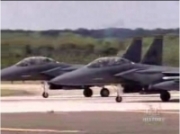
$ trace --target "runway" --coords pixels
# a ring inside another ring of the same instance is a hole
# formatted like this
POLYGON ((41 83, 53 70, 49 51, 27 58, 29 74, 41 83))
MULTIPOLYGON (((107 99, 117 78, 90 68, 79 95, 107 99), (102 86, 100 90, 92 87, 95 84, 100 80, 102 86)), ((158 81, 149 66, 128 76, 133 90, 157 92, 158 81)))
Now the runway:
POLYGON ((115 103, 115 96, 111 96, 107 98, 104 98, 99 96, 95 96, 90 98, 86 98, 81 95, 65 95, 51 96, 48 98, 43 98, 40 96, 18 97, 2 97, 1 100, 1 113, 16 113, 21 112, 19 113, 26 112, 46 112, 51 111, 64 112, 68 112, 89 111, 143 111, 147 110, 151 108, 155 109, 168 110, 168 111, 173 110, 179 110, 179 104, 178 95, 176 94, 171 94, 171 101, 166 103, 160 101, 159 95, 148 95, 130 94, 126 94, 124 95, 123 96, 123 102, 119 103, 115 103))
POLYGON ((19 96, 9 97, 1 97, 1 117, 2 121, 1 128, 1 134, 47 134, 60 133, 67 134, 65 133, 74 134, 74 133, 81 134, 117 134, 121 133, 142 134, 152 134, 150 133, 159 134, 168 134, 170 133, 177 134, 179 130, 179 124, 178 126, 179 118, 179 97, 178 93, 171 93, 171 101, 166 103, 161 102, 159 95, 150 95, 128 94, 123 94, 123 103, 115 103, 115 93, 112 93, 110 97, 106 98, 102 98, 97 94, 90 98, 86 98, 79 92, 74 95, 72 90, 71 94, 66 94, 56 95, 52 95, 48 98, 43 98, 39 95, 33 96, 25 96, 17 97, 19 96))
POLYGON ((179 132, 179 115, 170 113, 166 114, 162 114, 155 116, 150 116, 147 114, 142 113, 126 112, 102 112, 68 112, 46 113, 25 113, 3 114, 1 116, 1 133, 4 134, 62 134, 145 134, 178 134, 179 132), (145 120, 146 118, 148 119, 159 118, 163 120, 155 121, 145 120))

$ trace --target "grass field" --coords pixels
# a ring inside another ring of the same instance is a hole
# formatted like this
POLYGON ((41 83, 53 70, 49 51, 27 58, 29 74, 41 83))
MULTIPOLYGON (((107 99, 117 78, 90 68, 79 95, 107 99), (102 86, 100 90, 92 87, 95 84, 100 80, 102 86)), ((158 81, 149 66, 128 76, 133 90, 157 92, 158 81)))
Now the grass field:
MULTIPOLYGON (((89 37, 84 37, 79 35, 73 34, 68 34, 55 36, 39 35, 36 33, 27 33, 29 34, 22 33, 20 34, 15 32, 13 33, 2 33, 1 44, 1 68, 6 67, 13 64, 26 57, 30 56, 34 56, 38 55, 50 57, 61 62, 74 63, 82 64, 86 64, 95 59, 99 57, 106 56, 114 56, 118 54, 120 57, 124 53, 126 49, 132 42, 133 38, 120 39, 116 38, 106 38, 100 39, 89 37)), ((164 35, 164 46, 163 63, 166 65, 175 66, 179 66, 179 36, 175 35, 164 35)), ((152 35, 148 37, 143 37, 143 55, 151 44, 154 38, 152 35)))

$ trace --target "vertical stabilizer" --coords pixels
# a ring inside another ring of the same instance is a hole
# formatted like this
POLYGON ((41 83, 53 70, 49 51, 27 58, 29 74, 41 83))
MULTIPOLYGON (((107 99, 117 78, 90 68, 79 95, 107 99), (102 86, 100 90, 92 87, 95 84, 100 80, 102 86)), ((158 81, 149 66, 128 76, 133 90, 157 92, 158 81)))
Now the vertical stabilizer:
POLYGON ((143 58, 141 63, 145 64, 154 65, 162 65, 163 48, 163 36, 159 36, 155 37, 155 38, 152 44, 145 55, 144 58, 143 58))
POLYGON ((141 61, 142 47, 142 39, 140 38, 135 38, 132 43, 128 48, 122 57, 128 59, 129 60, 137 63, 141 61))

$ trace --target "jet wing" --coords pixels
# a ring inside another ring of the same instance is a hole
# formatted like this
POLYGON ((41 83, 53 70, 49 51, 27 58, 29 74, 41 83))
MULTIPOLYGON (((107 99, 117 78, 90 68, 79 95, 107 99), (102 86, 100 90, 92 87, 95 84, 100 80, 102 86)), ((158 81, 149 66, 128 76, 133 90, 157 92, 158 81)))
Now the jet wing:
POLYGON ((139 70, 137 69, 132 69, 130 70, 116 74, 115 77, 122 77, 126 75, 129 75, 136 72, 137 71, 139 70))
POLYGON ((128 81, 140 83, 140 84, 145 85, 149 83, 151 83, 151 81, 150 81, 146 78, 144 78, 149 76, 144 74, 138 73, 136 73, 140 70, 138 69, 133 69, 120 73, 119 73, 114 76, 120 79, 120 81, 124 81, 124 82, 128 81))
POLYGON ((179 72, 173 71, 166 71, 162 72, 161 70, 153 69, 133 69, 120 73, 116 74, 115 77, 117 77, 121 79, 123 81, 128 81, 126 80, 130 81, 137 82, 143 85, 147 85, 152 84, 159 80, 163 79, 164 80, 179 80, 179 72))
POLYGON ((157 89, 168 90, 179 90, 179 80, 169 80, 171 81, 167 81, 155 84, 150 88, 154 89, 153 88, 157 89))
POLYGON ((68 72, 78 69, 83 66, 81 65, 73 65, 73 66, 62 68, 63 67, 59 67, 52 69, 42 72, 41 73, 41 74, 51 78, 53 78, 59 75, 61 75, 68 72))
POLYGON ((160 74, 161 73, 163 77, 162 78, 162 79, 167 80, 175 79, 179 79, 179 71, 164 71, 153 69, 150 69, 146 70, 140 70, 135 72, 137 73, 144 74, 142 73, 147 74, 151 74, 155 73, 160 74))
POLYGON ((61 69, 64 71, 68 71, 67 72, 75 70, 80 68, 84 66, 82 65, 72 65, 72 66, 65 68, 61 69))
POLYGON ((54 68, 43 72, 41 72, 41 74, 51 78, 53 78, 61 74, 62 67, 56 67, 58 68, 54 68))
POLYGON ((174 75, 178 76, 179 75, 179 71, 172 71, 174 70, 170 71, 163 71, 160 69, 147 69, 143 70, 140 70, 136 72, 139 73, 147 73, 145 74, 152 73, 161 73, 165 75, 167 75, 174 76, 174 75))
POLYGON ((154 69, 145 69, 141 70, 138 70, 137 73, 142 73, 140 74, 146 73, 144 74, 154 73, 158 73, 162 72, 162 70, 154 69))

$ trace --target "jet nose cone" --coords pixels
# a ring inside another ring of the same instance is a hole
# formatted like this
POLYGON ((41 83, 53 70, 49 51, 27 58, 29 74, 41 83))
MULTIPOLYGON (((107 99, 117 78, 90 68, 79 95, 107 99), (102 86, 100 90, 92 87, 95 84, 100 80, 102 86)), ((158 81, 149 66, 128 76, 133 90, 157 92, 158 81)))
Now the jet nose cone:
POLYGON ((22 70, 15 68, 17 67, 12 66, 10 67, 8 67, 1 70, 1 81, 13 81, 19 78, 20 77, 20 73, 18 73, 22 70))
POLYGON ((50 83, 58 85, 67 85, 72 84, 72 82, 73 78, 67 75, 62 75, 60 76, 59 76, 53 79, 48 83, 50 83))
POLYGON ((58 85, 71 86, 78 86, 83 84, 83 85, 90 81, 92 77, 92 73, 94 77, 94 73, 90 72, 87 68, 82 68, 71 72, 66 73, 55 78, 50 81, 50 83, 58 85))
POLYGON ((9 69, 10 68, 4 68, 6 69, 2 69, 1 72, 1 80, 3 81, 4 80, 8 80, 10 74, 9 69))
POLYGON ((60 85, 81 85, 83 81, 84 83, 85 79, 83 71, 84 70, 80 71, 82 70, 77 70, 75 71, 71 71, 73 72, 66 73, 55 78, 50 81, 50 83, 60 85))

